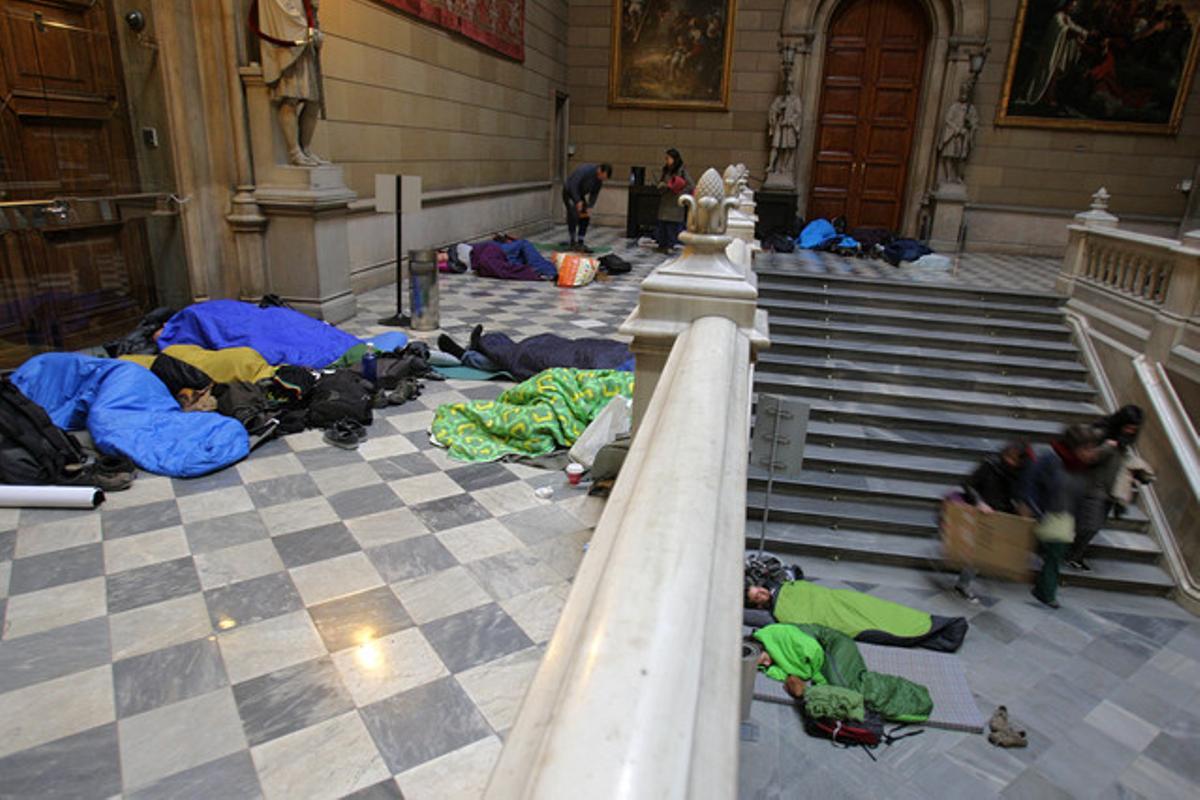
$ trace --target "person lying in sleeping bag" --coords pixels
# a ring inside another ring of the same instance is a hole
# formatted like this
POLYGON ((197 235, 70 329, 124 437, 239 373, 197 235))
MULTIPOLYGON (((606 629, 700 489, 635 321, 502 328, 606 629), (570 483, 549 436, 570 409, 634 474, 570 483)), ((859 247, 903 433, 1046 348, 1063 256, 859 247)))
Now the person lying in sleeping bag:
MULTIPOLYGON (((827 684, 848 689, 861 694, 866 708, 878 712, 884 719, 899 722, 925 722, 932 711, 933 704, 927 688, 902 677, 869 671, 854 641, 846 635, 822 625, 773 624, 760 629, 752 635, 765 647, 764 659, 760 659, 760 667, 769 677, 782 682, 792 677, 811 681, 814 686, 827 684)), ((796 697, 797 692, 790 683, 787 690, 796 697)))
POLYGON ((918 646, 937 651, 954 652, 960 647, 969 627, 966 619, 934 616, 922 611, 851 589, 832 589, 804 580, 782 583, 775 592, 764 586, 748 586, 744 599, 747 609, 745 616, 747 624, 763 625, 762 612, 767 611, 775 622, 824 625, 859 641, 893 646, 918 646))

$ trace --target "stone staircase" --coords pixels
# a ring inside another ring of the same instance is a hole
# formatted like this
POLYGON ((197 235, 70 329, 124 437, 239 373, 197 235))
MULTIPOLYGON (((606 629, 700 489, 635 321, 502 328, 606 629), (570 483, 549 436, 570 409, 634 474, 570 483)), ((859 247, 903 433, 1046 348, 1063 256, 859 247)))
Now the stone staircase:
MULTIPOLYGON (((754 391, 803 398, 812 405, 803 472, 797 480, 775 479, 766 545, 774 553, 831 557, 935 569, 949 568, 942 559, 936 521, 940 498, 974 468, 980 458, 1016 435, 1044 442, 1068 423, 1090 421, 1103 414, 1059 307, 1062 297, 1039 293, 874 280, 770 268, 758 270, 759 306, 770 312, 772 347, 758 359, 754 391)), ((1174 584, 1158 563, 1161 552, 1140 509, 1102 531, 1093 543, 1092 572, 1063 571, 1067 584, 1166 595, 1174 584)), ((757 546, 767 474, 752 465, 749 474, 747 543, 757 546)))

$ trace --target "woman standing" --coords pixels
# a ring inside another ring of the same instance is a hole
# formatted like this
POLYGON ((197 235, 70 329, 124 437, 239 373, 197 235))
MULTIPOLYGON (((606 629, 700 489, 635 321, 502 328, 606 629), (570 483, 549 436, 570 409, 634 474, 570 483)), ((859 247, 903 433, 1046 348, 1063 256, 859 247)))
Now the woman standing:
POLYGON ((678 197, 693 190, 693 183, 684 166, 682 156, 676 148, 670 148, 666 152, 663 168, 657 183, 661 196, 658 210, 656 239, 658 243, 658 253, 670 253, 677 243, 677 238, 684 225, 686 212, 678 202, 678 197))

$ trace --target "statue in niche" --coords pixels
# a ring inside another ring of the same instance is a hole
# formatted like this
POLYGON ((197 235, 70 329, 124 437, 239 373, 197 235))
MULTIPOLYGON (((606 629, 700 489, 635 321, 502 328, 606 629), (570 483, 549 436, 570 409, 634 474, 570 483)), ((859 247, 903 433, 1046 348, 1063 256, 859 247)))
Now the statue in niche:
POLYGON ((799 141, 799 133, 802 117, 801 101, 799 97, 791 93, 791 61, 785 52, 783 68, 783 93, 775 97, 768 111, 768 129, 770 141, 770 155, 766 170, 766 185, 794 187, 794 168, 795 156, 799 141))
POLYGON ((277 117, 287 149, 288 160, 292 165, 310 167, 330 163, 316 155, 310 149, 318 118, 324 118, 324 102, 319 53, 323 43, 323 33, 318 29, 316 13, 320 0, 258 0, 255 34, 259 37, 264 81, 277 108, 277 117))
POLYGON ((938 147, 941 180, 947 183, 963 184, 964 180, 966 162, 974 146, 979 124, 979 116, 971 100, 973 81, 967 80, 961 85, 958 99, 947 110, 938 147))

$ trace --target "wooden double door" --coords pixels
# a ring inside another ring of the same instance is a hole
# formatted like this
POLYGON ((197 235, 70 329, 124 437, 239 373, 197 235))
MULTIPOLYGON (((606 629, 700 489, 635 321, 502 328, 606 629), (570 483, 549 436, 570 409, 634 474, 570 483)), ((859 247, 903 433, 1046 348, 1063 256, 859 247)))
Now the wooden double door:
POLYGON ((929 34, 928 20, 916 0, 846 0, 831 20, 825 52, 807 215, 809 219, 845 217, 850 226, 884 227, 895 231, 900 225, 929 34))
POLYGON ((153 271, 148 261, 145 230, 137 212, 139 184, 110 3, 93 0, 0 0, 0 367, 13 367, 32 354, 47 349, 75 349, 97 344, 132 327, 154 299, 153 271))

